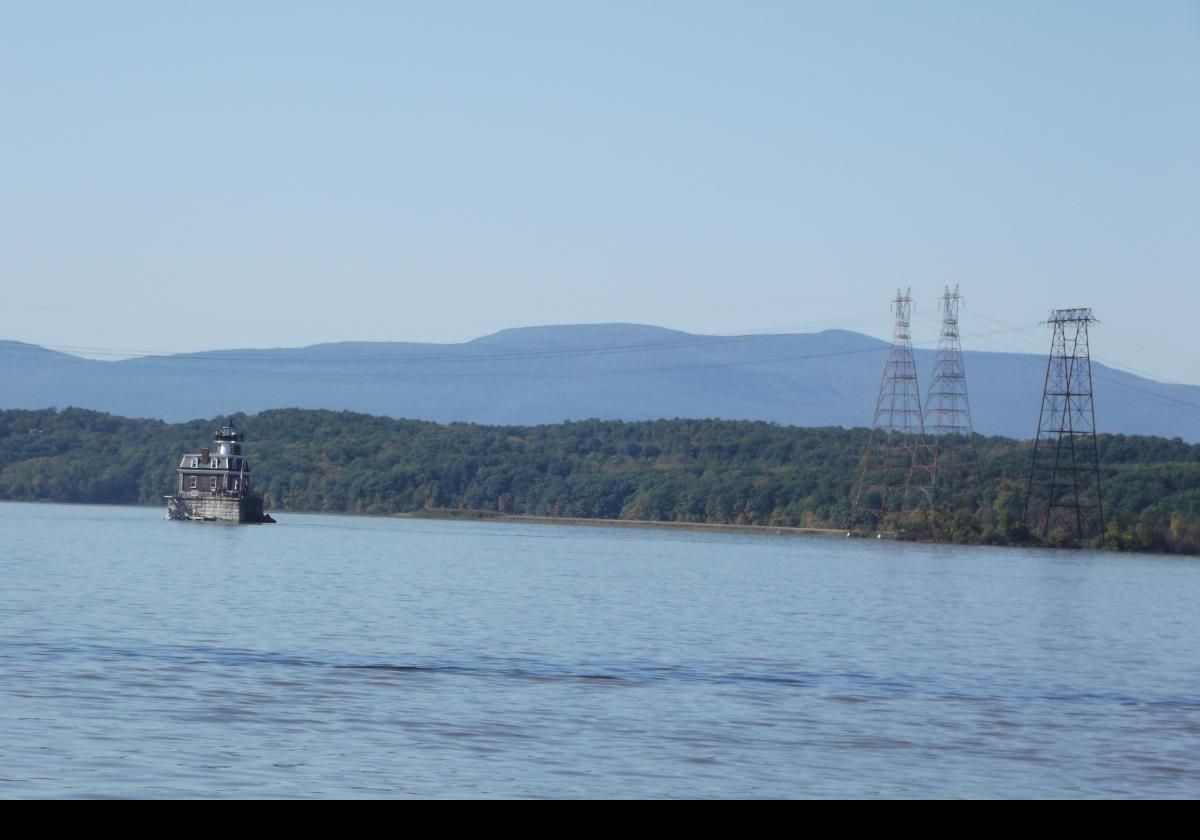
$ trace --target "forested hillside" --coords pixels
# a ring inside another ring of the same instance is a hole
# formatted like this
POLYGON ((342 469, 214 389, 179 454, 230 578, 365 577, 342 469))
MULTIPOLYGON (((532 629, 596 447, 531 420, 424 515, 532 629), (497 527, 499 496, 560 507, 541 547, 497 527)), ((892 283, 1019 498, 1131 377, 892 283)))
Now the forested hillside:
MULTIPOLYGON (((436 509, 474 510, 561 517, 845 528, 850 517, 853 491, 868 431, 787 427, 760 422, 706 420, 588 421, 531 427, 450 424, 397 420, 359 414, 291 409, 234 418, 248 436, 247 449, 269 509, 383 514, 436 509)), ((174 488, 178 454, 207 446, 222 417, 179 424, 121 418, 80 409, 0 412, 0 499, 157 505, 174 488)), ((1200 447, 1159 437, 1102 436, 1100 440, 1109 544, 1128 549, 1200 553, 1200 447)), ((978 477, 939 498, 937 511, 910 529, 909 536, 966 542, 1023 543, 1036 541, 1021 522, 1031 443, 980 437, 975 440, 980 466, 978 477)))

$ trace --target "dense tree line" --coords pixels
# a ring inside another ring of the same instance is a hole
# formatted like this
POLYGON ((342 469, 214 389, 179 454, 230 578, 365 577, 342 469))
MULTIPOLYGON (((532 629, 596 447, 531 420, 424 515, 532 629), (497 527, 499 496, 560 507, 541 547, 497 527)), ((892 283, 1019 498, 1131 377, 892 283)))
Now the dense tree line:
MULTIPOLYGON (((565 517, 841 528, 849 523, 858 467, 870 433, 864 429, 784 427, 761 422, 680 419, 640 422, 584 421, 534 427, 499 427, 398 420, 344 412, 279 410, 234 418, 247 435, 256 481, 270 509, 382 514, 447 509, 565 517)), ((159 421, 127 419, 80 409, 0 412, 0 499, 157 505, 174 487, 179 454, 206 446, 225 417, 171 425, 159 421)), ((1200 446, 1159 438, 1116 435, 1099 438, 1109 544, 1123 549, 1200 553, 1200 446)), ((1038 543, 1024 521, 1025 490, 1032 444, 1001 438, 974 438, 977 466, 940 490, 934 507, 905 524, 907 536, 970 543, 1038 543)))

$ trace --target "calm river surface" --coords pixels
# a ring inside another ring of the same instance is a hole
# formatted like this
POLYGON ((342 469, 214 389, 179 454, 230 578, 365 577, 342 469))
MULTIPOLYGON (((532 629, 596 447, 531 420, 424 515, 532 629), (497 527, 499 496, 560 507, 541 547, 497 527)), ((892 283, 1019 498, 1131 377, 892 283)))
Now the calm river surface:
POLYGON ((1200 560, 1169 557, 921 546, 875 541, 567 526, 448 522, 279 514, 280 525, 255 527, 166 522, 152 509, 0 504, 0 797, 1197 797, 1200 788, 1200 560))

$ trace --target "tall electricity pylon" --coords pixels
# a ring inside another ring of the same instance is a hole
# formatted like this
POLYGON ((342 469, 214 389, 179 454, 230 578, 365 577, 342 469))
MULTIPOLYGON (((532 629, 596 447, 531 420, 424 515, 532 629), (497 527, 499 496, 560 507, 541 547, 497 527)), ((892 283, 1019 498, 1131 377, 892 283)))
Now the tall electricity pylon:
POLYGON ((931 436, 935 452, 937 491, 942 502, 971 485, 971 479, 978 477, 978 458, 973 439, 973 429, 959 331, 959 315, 962 299, 957 285, 952 293, 947 286, 940 303, 943 320, 933 372, 924 412, 924 429, 931 436))
POLYGON ((932 506, 935 466, 933 449, 926 443, 920 391, 911 340, 911 292, 898 293, 892 305, 895 318, 893 341, 884 369, 870 437, 863 458, 854 498, 851 529, 861 528, 880 530, 903 527, 903 515, 925 506, 932 506))
POLYGON ((1046 323, 1052 328, 1052 340, 1041 409, 1026 497, 1025 519, 1030 528, 1043 537, 1074 544, 1095 535, 1103 542, 1105 528, 1089 347, 1088 326, 1096 321, 1090 308, 1055 309, 1046 323))

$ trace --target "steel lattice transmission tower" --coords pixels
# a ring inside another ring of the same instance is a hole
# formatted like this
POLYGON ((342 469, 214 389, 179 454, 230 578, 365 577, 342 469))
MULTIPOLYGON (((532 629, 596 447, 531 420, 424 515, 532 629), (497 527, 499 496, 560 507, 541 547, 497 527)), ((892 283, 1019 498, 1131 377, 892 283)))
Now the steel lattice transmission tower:
POLYGON ((854 499, 851 528, 866 527, 881 530, 892 525, 899 526, 901 515, 932 503, 935 464, 933 450, 925 441, 925 430, 917 371, 911 344, 911 323, 912 301, 910 292, 898 293, 892 305, 895 318, 893 341, 885 366, 870 436, 863 458, 854 499))
POLYGON ((969 437, 973 432, 959 332, 959 311, 963 302, 957 285, 953 293, 947 288, 940 302, 943 319, 932 379, 925 407, 925 430, 933 435, 956 435, 969 437))
POLYGON ((1026 497, 1025 522, 1045 539, 1057 531, 1063 541, 1076 542, 1096 534, 1103 543, 1104 519, 1098 447, 1095 430, 1095 417, 1088 331, 1089 324, 1097 322, 1090 308, 1054 310, 1046 323, 1052 328, 1052 339, 1039 421, 1026 497))
POLYGON ((957 285, 952 293, 947 286, 939 306, 943 316, 941 332, 924 413, 925 431, 933 437, 936 450, 936 474, 940 495, 944 498, 944 491, 958 491, 978 470, 978 460, 973 440, 973 430, 959 330, 959 312, 962 305, 962 298, 957 285))

